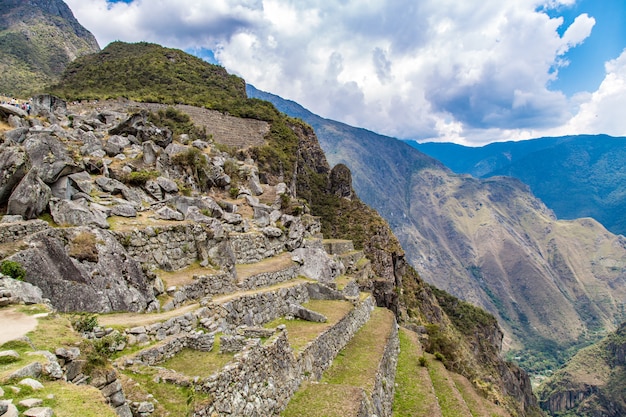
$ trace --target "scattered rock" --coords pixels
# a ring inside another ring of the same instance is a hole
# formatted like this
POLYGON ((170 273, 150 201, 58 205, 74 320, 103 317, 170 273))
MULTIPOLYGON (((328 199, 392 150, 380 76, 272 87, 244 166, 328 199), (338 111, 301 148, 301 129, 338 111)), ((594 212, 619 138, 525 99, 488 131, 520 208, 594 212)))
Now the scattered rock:
POLYGON ((34 390, 39 390, 44 388, 43 384, 36 380, 31 378, 26 378, 21 380, 18 384, 20 385, 27 386, 34 390))
POLYGON ((52 409, 48 407, 35 407, 37 408, 32 408, 24 412, 23 415, 27 417, 52 417, 54 414, 52 409))

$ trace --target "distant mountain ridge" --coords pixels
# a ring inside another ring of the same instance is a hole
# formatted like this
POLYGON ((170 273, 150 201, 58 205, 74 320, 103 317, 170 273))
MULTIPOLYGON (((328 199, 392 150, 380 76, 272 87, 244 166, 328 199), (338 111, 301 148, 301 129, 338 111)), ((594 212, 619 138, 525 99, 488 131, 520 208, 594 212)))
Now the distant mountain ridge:
POLYGON ((623 318, 625 299, 626 239, 611 234, 594 220, 559 221, 551 210, 530 193, 529 187, 515 178, 499 177, 479 179, 453 173, 440 162, 398 140, 317 116, 297 104, 247 86, 249 96, 271 101, 277 108, 312 125, 331 164, 345 163, 351 170, 355 189, 364 201, 376 209, 389 222, 407 254, 407 258, 425 280, 461 298, 481 306, 497 316, 506 333, 505 343, 514 350, 522 349, 518 355, 528 370, 537 372, 546 367, 554 367, 568 356, 567 351, 588 343, 600 332, 613 329, 623 318))
POLYGON ((576 135, 578 136, 549 137, 517 142, 494 143, 477 148, 448 143, 426 143, 420 144, 414 141, 406 141, 413 147, 441 161, 456 173, 466 173, 481 178, 503 175, 514 177, 529 185, 532 191, 553 210, 559 218, 568 219, 587 217, 593 217, 614 233, 626 235, 626 151, 626 138, 603 135, 576 135))
POLYGON ((57 79, 68 64, 77 57, 100 51, 96 38, 76 20, 70 8, 62 0, 0 0, 0 70, 3 74, 0 80, 0 93, 12 96, 26 96, 42 90, 44 86, 57 79))

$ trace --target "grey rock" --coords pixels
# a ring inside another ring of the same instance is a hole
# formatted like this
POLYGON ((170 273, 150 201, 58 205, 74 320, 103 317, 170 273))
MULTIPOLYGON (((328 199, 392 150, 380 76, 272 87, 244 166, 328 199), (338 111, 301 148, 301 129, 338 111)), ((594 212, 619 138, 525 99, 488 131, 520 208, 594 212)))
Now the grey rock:
POLYGON ((63 115, 67 113, 67 103, 61 99, 57 97, 50 95, 46 94, 37 95, 32 98, 32 103, 31 114, 36 116, 40 116, 49 117, 54 114, 58 114, 63 115))
POLYGON ((133 417, 132 411, 131 410, 128 404, 124 404, 114 409, 118 417, 133 417))
POLYGON ((31 169, 25 177, 20 182, 9 197, 7 212, 9 214, 20 215, 26 219, 33 219, 37 217, 45 211, 52 196, 51 189, 39 178, 37 169, 31 169))
POLYGON ((80 172, 68 175, 70 180, 71 180, 74 187, 81 192, 86 194, 90 194, 93 190, 93 182, 92 177, 85 171, 80 172))
POLYGON ((306 308, 300 305, 294 304, 289 304, 289 313, 295 317, 304 320, 314 322, 318 322, 323 323, 327 321, 326 316, 306 308))
POLYGON ((45 301, 41 289, 27 282, 21 281, 6 277, 0 277, 0 291, 7 291, 11 293, 13 303, 38 304, 43 304, 45 301))
POLYGON ((34 378, 39 378, 42 374, 43 368, 40 362, 34 362, 26 366, 15 371, 9 375, 7 379, 16 379, 29 377, 34 378))
POLYGON ((150 196, 151 196, 157 200, 162 200, 164 195, 163 193, 163 189, 161 188, 156 180, 148 180, 145 185, 144 188, 150 196))
POLYGON ((156 163, 159 153, 159 148, 155 144, 155 143, 151 141, 146 141, 142 143, 143 162, 148 165, 152 165, 156 163))
POLYGON ((173 181, 167 178, 160 176, 156 179, 156 180, 159 186, 167 193, 177 193, 179 190, 177 184, 173 181))
POLYGON ((23 407, 28 408, 38 407, 43 404, 43 400, 38 398, 28 398, 30 399, 25 399, 19 402, 18 404, 23 407))
POLYGON ((180 221, 184 220, 184 217, 182 213, 167 206, 165 206, 160 209, 155 211, 155 215, 158 219, 167 220, 173 220, 180 221))
POLYGON ((0 118, 5 119, 3 120, 8 120, 10 116, 16 116, 22 118, 28 117, 28 113, 20 108, 10 104, 0 104, 0 118))
POLYGON ((36 407, 28 410, 22 414, 26 417, 51 417, 55 414, 54 413, 52 409, 48 407, 36 407))
POLYGON ((339 272, 340 265, 335 261, 321 248, 309 247, 295 249, 292 253, 292 260, 302 265, 301 266, 300 273, 308 278, 323 282, 330 282, 334 281, 339 272))
POLYGON ((55 222, 61 225, 81 226, 94 225, 103 228, 109 228, 109 225, 104 214, 98 210, 90 210, 88 206, 77 201, 63 200, 54 200, 50 202, 50 212, 55 222))
POLYGON ((4 215, 1 220, 0 218, 0 223, 6 224, 9 223, 23 222, 24 220, 22 216, 20 215, 4 215))
POLYGON ((12 130, 5 132, 5 138, 7 142, 20 144, 25 140, 29 131, 29 127, 19 127, 12 130))
POLYGON ((142 143, 146 141, 151 141, 162 148, 165 148, 172 142, 173 136, 172 132, 168 129, 159 128, 152 123, 148 121, 148 114, 145 110, 132 116, 108 132, 112 135, 130 135, 134 136, 142 143))
POLYGON ((109 312, 114 311, 143 311, 154 299, 152 288, 140 264, 128 254, 112 233, 98 228, 66 228, 64 229, 51 229, 40 233, 29 240, 30 247, 16 254, 11 257, 23 266, 27 272, 26 281, 38 286, 44 295, 54 307, 61 311, 109 312), (68 256, 65 245, 80 233, 91 233, 95 235, 95 258, 82 261, 68 256))
POLYGON ((283 234, 282 230, 276 227, 266 227, 262 229, 262 233, 266 236, 272 238, 276 238, 282 236, 283 234))
POLYGON ((20 359, 20 355, 14 350, 7 350, 5 351, 0 351, 0 358, 1 358, 3 362, 7 363, 8 362, 16 361, 20 359))
POLYGON ((38 381, 32 378, 24 378, 18 382, 18 385, 28 386, 34 390, 40 390, 44 388, 43 384, 42 384, 38 381))
POLYGON ((58 138, 44 133, 29 136, 24 142, 23 145, 33 166, 37 166, 39 176, 45 183, 50 184, 56 181, 62 176, 82 171, 83 169, 70 155, 66 147, 58 138))
POLYGON ((259 180, 258 176, 256 172, 252 172, 250 176, 248 181, 248 185, 253 195, 257 196, 263 194, 264 191, 259 180))
POLYGON ((117 135, 113 135, 109 137, 109 138, 103 148, 109 157, 113 157, 123 152, 126 147, 130 146, 130 142, 128 138, 121 136, 117 135))
POLYGON ((117 205, 113 207, 112 206, 111 213, 112 215, 131 218, 137 216, 137 211, 133 206, 129 205, 117 205))
POLYGON ((2 417, 18 417, 19 415, 19 413, 17 408, 15 405, 8 403, 10 404, 6 404, 6 409, 2 417))

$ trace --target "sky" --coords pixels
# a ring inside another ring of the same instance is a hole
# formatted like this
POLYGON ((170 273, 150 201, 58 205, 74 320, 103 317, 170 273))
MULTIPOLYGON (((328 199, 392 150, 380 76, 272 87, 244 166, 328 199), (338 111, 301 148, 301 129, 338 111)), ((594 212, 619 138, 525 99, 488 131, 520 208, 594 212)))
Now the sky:
POLYGON ((495 141, 576 134, 606 134, 626 137, 626 24, 626 0, 209 0, 65 0, 83 26, 94 34, 102 48, 112 41, 146 41, 184 50, 225 67, 259 89, 294 101, 321 116, 402 139, 454 142, 475 147, 495 141))

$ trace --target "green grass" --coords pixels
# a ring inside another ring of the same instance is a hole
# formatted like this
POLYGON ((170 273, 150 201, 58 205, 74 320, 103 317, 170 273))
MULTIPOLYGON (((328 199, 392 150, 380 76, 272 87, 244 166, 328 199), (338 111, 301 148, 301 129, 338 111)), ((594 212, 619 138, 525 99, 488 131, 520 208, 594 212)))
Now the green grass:
POLYGON ((193 391, 193 389, 163 382, 157 382, 157 369, 149 367, 143 367, 138 370, 123 370, 124 380, 123 384, 126 397, 132 401, 145 401, 150 393, 159 401, 155 406, 155 412, 151 415, 154 417, 177 416, 187 416, 192 414, 193 409, 200 406, 207 401, 207 396, 202 393, 193 391))
POLYGON ((420 366, 419 361, 421 354, 421 350, 417 344, 416 335, 410 334, 408 330, 404 329, 400 329, 399 333, 400 345, 400 353, 398 359, 396 378, 396 387, 394 396, 393 411, 393 417, 434 416, 438 411, 438 404, 431 385, 427 367, 420 366))
POLYGON ((280 325, 285 325, 288 333, 288 340, 290 345, 296 352, 300 351, 309 343, 325 330, 333 326, 354 308, 352 304, 346 301, 324 300, 312 300, 302 305, 305 307, 325 315, 328 319, 326 323, 321 323, 311 322, 299 319, 288 320, 284 318, 280 318, 266 324, 264 327, 269 328, 274 328, 280 325))
POLYGON ((300 389, 292 398, 281 416, 288 417, 357 417, 360 404, 363 397, 363 390, 357 387, 309 383, 304 382, 300 389))
POLYGON ((58 417, 74 417, 78 415, 82 417, 115 417, 116 415, 112 408, 106 404, 104 398, 98 389, 88 386, 79 386, 61 381, 42 381, 44 388, 39 391, 35 391, 28 387, 20 386, 20 392, 16 394, 7 386, 3 386, 5 393, 4 399, 11 398, 21 413, 26 409, 18 405, 19 401, 29 398, 39 398, 43 400, 42 407, 51 407, 54 411, 54 415, 58 417))
POLYGON ((443 417, 464 417, 471 416, 468 408, 457 389, 454 383, 450 378, 444 365, 441 361, 435 360, 433 355, 428 355, 428 368, 430 377, 437 396, 443 417))
POLYGON ((213 349, 209 352, 203 352, 191 349, 184 349, 172 358, 160 364, 159 366, 176 371, 190 377, 208 377, 221 369, 228 363, 232 361, 234 357, 234 353, 220 353, 219 336, 217 336, 213 349))
POLYGON ((331 384, 356 386, 364 388, 368 394, 372 392, 374 385, 376 372, 393 325, 393 313, 386 309, 376 308, 372 313, 370 320, 360 329, 342 351, 340 351, 332 365, 324 374, 322 382, 331 384))

